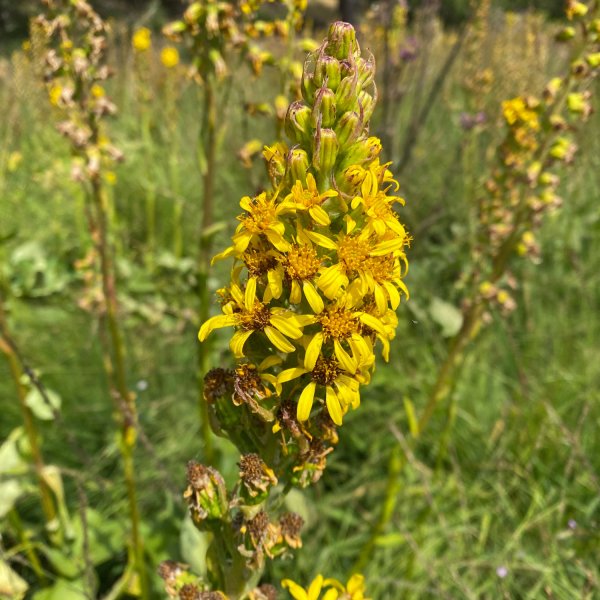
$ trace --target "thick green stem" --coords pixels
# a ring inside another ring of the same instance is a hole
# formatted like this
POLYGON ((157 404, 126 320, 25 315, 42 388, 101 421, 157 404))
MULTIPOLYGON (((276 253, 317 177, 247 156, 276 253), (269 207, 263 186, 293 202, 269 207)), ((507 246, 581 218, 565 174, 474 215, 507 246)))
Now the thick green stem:
MULTIPOLYGON (((210 232, 210 228, 213 222, 214 190, 216 170, 216 142, 217 116, 214 80, 212 76, 208 75, 205 82, 204 89, 202 145, 202 151, 206 162, 203 177, 202 219, 201 223, 198 274, 199 296, 199 309, 198 314, 199 322, 203 323, 209 317, 209 303, 208 272, 210 264, 212 246, 210 232)), ((212 433, 210 427, 207 406, 204 396, 204 376, 208 368, 209 347, 206 342, 197 345, 198 403, 205 461, 211 465, 214 459, 212 433)))
POLYGON ((39 436, 33 415, 26 403, 27 390, 23 384, 24 373, 18 358, 14 343, 9 333, 7 320, 4 312, 3 299, 0 294, 0 350, 6 357, 12 377, 16 387, 19 404, 38 482, 42 510, 44 514, 47 529, 49 533, 55 533, 58 525, 57 511, 52 491, 46 482, 43 475, 45 466, 39 443, 39 436))
POLYGON ((115 278, 108 240, 108 230, 105 200, 99 178, 94 178, 91 183, 92 192, 91 197, 95 209, 97 230, 93 232, 99 255, 105 316, 111 350, 110 359, 110 367, 115 379, 114 398, 122 429, 120 446, 127 492, 131 525, 131 545, 135 569, 139 578, 140 597, 145 600, 150 598, 144 559, 143 541, 141 537, 133 452, 135 447, 136 435, 136 410, 134 397, 127 388, 124 347, 118 319, 118 310, 115 278))

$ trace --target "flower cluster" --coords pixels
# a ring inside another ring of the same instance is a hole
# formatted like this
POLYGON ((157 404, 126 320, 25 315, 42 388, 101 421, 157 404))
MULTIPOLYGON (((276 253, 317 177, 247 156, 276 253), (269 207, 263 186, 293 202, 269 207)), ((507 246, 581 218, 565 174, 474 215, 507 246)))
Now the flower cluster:
MULTIPOLYGON (((360 404, 360 387, 369 383, 374 366, 377 343, 386 361, 397 322, 395 311, 407 289, 402 280, 407 268, 405 249, 410 240, 394 208, 404 200, 392 194, 399 189, 386 163, 380 163, 381 143, 368 135, 368 123, 376 102, 373 59, 362 57, 352 26, 338 22, 331 26, 327 39, 305 62, 302 85, 304 101, 292 102, 286 114, 286 131, 293 145, 276 144, 264 150, 272 189, 241 200, 242 213, 231 246, 214 259, 234 257, 231 285, 219 291, 222 314, 209 319, 200 328, 199 337, 202 342, 215 328, 234 327, 230 347, 241 368, 255 372, 257 383, 249 393, 259 400, 268 399, 272 416, 291 402, 295 407, 296 422, 301 426, 318 415, 324 405, 333 424, 341 426, 344 414, 360 404)), ((277 427, 287 427, 279 418, 277 427)))
POLYGON ((77 158, 74 162, 74 175, 77 180, 83 181, 97 179, 100 175, 102 166, 123 159, 122 153, 110 143, 102 127, 102 118, 115 114, 116 108, 106 95, 104 84, 111 74, 109 67, 105 64, 107 25, 85 0, 44 0, 48 16, 42 15, 33 21, 34 34, 41 31, 46 50, 43 57, 44 67, 43 77, 46 82, 50 103, 67 116, 67 120, 60 122, 58 126, 59 132, 69 140, 77 158))
MULTIPOLYGON (((163 30, 166 37, 176 42, 184 42, 189 46, 193 60, 190 73, 195 78, 204 79, 207 74, 213 74, 219 79, 226 77, 230 71, 227 62, 228 52, 232 49, 244 56, 255 74, 259 74, 264 64, 275 61, 272 54, 254 43, 254 39, 275 36, 286 37, 290 32, 290 27, 300 27, 307 0, 257 0, 238 2, 226 2, 214 0, 190 0, 181 20, 170 23, 163 30), (257 13, 263 4, 283 3, 288 7, 288 19, 262 20, 257 13)), ((146 39, 141 39, 143 46, 146 39)))
POLYGON ((592 110, 590 85, 597 75, 600 67, 600 20, 597 15, 598 7, 592 15, 583 2, 570 1, 567 5, 567 17, 574 22, 559 33, 558 40, 565 43, 574 43, 575 51, 568 74, 555 77, 548 82, 541 97, 521 96, 502 102, 502 117, 506 127, 506 135, 498 149, 498 163, 485 185, 486 195, 479 204, 480 240, 475 256, 477 264, 489 264, 489 271, 477 273, 480 300, 494 301, 507 311, 516 305, 507 288, 514 287, 516 281, 507 272, 507 261, 514 252, 537 261, 540 251, 534 232, 541 224, 544 215, 560 207, 562 200, 557 194, 560 178, 557 171, 561 165, 568 165, 573 161, 577 148, 572 136, 579 123, 585 122, 592 110))

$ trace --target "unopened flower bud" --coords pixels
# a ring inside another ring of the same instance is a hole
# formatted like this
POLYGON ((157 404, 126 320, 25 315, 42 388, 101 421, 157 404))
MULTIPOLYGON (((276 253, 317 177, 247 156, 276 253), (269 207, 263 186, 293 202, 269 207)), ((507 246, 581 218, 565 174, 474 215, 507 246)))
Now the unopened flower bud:
POLYGON ((309 160, 307 152, 300 148, 295 148, 290 151, 288 159, 289 169, 292 182, 300 181, 303 186, 306 186, 306 177, 309 167, 309 160))
POLYGON ((356 74, 350 75, 342 79, 336 91, 335 96, 336 104, 338 111, 342 112, 355 109, 357 101, 357 86, 358 78, 356 74))
POLYGON ((300 101, 291 103, 286 114, 285 125, 285 129, 286 133, 294 142, 299 143, 308 139, 311 131, 311 109, 300 101))
POLYGON ((312 124, 314 128, 317 128, 319 124, 324 127, 330 127, 335 123, 336 117, 336 111, 335 96, 333 91, 326 87, 322 87, 316 92, 312 116, 312 124))
POLYGON ((305 63, 301 81, 301 90, 302 96, 305 101, 311 105, 314 100, 314 98, 317 87, 314 81, 314 77, 307 67, 307 63, 305 63))
POLYGON ((359 108, 361 112, 362 116, 364 122, 368 122, 373 113, 375 106, 375 101, 373 97, 368 93, 364 91, 359 92, 358 100, 359 108))
POLYGON ((351 143, 360 135, 362 129, 363 121, 355 111, 348 111, 342 115, 342 116, 338 121, 334 129, 338 138, 339 143, 342 148, 351 143))
POLYGON ((193 520, 198 525, 207 520, 220 520, 226 515, 228 507, 227 495, 224 481, 220 473, 214 468, 205 466, 195 461, 189 461, 187 469, 188 486, 183 496, 188 502, 193 520))
POLYGON ((359 87, 363 89, 372 83, 374 79, 375 73, 375 64, 374 60, 371 55, 368 59, 360 58, 357 59, 356 63, 358 74, 358 83, 359 87))
POLYGON ((341 80, 341 72, 339 60, 323 54, 317 60, 314 73, 314 84, 318 87, 326 86, 335 92, 341 80))
POLYGON ((189 24, 193 24, 197 22, 201 16, 203 11, 202 3, 198 2, 193 2, 186 10, 184 13, 184 20, 189 24))
POLYGON ((315 133, 314 140, 313 165, 320 172, 326 174, 332 170, 335 164, 339 150, 339 143, 336 134, 332 129, 322 128, 315 133))
POLYGON ((331 24, 328 33, 326 51, 329 55, 340 60, 347 59, 351 52, 355 52, 358 48, 355 31, 351 24, 342 21, 338 21, 331 24))
POLYGON ((347 149, 339 166, 339 172, 344 172, 350 165, 360 165, 377 157, 381 150, 381 144, 379 139, 375 137, 371 137, 367 139, 362 139, 354 143, 347 149))
POLYGON ((576 33, 574 27, 570 26, 566 26, 557 33, 555 37, 557 41, 564 42, 568 41, 574 38, 576 33))

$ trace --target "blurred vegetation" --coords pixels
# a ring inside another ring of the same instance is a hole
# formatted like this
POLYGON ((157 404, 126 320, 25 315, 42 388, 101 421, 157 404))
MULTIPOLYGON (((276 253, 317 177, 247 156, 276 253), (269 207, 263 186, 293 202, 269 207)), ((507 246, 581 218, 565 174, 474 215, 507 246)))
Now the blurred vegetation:
MULTIPOLYGON (((384 500, 391 497, 390 518, 371 553, 365 572, 372 598, 596 598, 600 593, 597 553, 600 542, 600 411, 598 346, 600 324, 600 114, 595 113, 578 133, 580 148, 560 187, 565 206, 542 229, 540 263, 523 262, 515 269, 517 309, 508 316, 491 311, 489 325, 465 364, 452 401, 441 407, 415 447, 410 445, 410 406, 422 408, 458 319, 473 207, 501 136, 500 102, 521 93, 539 93, 548 78, 566 65, 563 49, 554 42, 555 27, 538 14, 507 15, 495 11, 487 22, 476 61, 453 31, 445 31, 439 18, 414 18, 408 29, 399 25, 393 42, 402 50, 388 104, 377 107, 374 131, 387 139, 385 158, 402 163, 401 190, 407 200, 406 223, 414 238, 408 282, 413 297, 399 309, 399 328, 390 363, 379 368, 360 409, 346 417, 340 444, 321 483, 302 500, 292 495, 290 505, 307 517, 303 551, 266 574, 275 583, 292 571, 304 582, 326 565, 331 574, 346 575, 370 536, 384 500), (473 95, 464 83, 475 75, 486 83, 473 95), (389 494, 387 479, 401 464, 402 471, 389 494), (477 110, 485 116, 474 130, 467 121, 477 110), (407 146, 408 133, 417 122, 417 134, 407 146), (427 102, 432 105, 424 120, 418 118, 427 102)), ((126 501, 97 325, 89 313, 89 241, 81 189, 72 181, 69 149, 52 124, 34 58, 8 44, 0 65, 0 274, 10 326, 27 368, 22 382, 41 434, 41 447, 48 465, 59 465, 64 488, 61 516, 69 534, 61 552, 44 542, 43 518, 35 494, 27 442, 8 364, 0 359, 0 516, 3 528, 0 549, 0 581, 6 583, 5 566, 10 565, 17 586, 26 581, 37 600, 101 597, 108 593, 126 565, 126 501), (51 412, 34 383, 39 377, 56 410, 51 412), (56 581, 52 594, 41 590, 56 581)), ((117 253, 121 308, 131 373, 128 383, 138 396, 140 431, 137 459, 146 552, 155 597, 162 597, 162 583, 154 573, 160 560, 177 557, 197 568, 204 541, 189 524, 181 496, 186 460, 202 457, 197 414, 195 366, 198 236, 201 220, 197 143, 201 121, 199 91, 187 78, 184 63, 169 69, 159 59, 164 42, 156 37, 149 53, 133 54, 128 29, 117 21, 110 51, 117 73, 107 90, 120 109, 110 131, 127 158, 108 180, 117 253)), ((270 99, 280 84, 278 71, 265 68, 260 78, 243 66, 219 103, 219 118, 226 126, 219 140, 215 247, 224 248, 236 224, 239 198, 260 188, 267 181, 259 159, 244 168, 236 157, 246 140, 272 141, 277 133, 272 111, 244 111, 270 99)), ((383 76, 385 33, 375 12, 365 18, 360 36, 376 55, 383 76)), ((236 472, 236 453, 218 441, 219 469, 229 478, 236 472)), ((466 1, 442 2, 444 20, 454 22, 466 14, 466 1)), ((16 31, 15 3, 2 1, 4 30, 16 31)), ((227 266, 214 267, 209 283, 213 291, 226 280, 227 266)), ((224 363, 223 344, 214 344, 211 363, 224 363)), ((506 3, 511 10, 528 8, 532 2, 506 3)))

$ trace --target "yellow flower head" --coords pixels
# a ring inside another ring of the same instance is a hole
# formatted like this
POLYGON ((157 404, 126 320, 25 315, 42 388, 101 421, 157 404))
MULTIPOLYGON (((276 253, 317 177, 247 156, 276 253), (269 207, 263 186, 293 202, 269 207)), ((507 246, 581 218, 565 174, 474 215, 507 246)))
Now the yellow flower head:
POLYGON ((148 50, 151 46, 151 31, 145 27, 141 27, 136 30, 133 35, 132 40, 132 46, 136 52, 144 52, 148 50))
POLYGON ((169 69, 173 68, 179 64, 179 55, 178 51, 175 47, 171 46, 167 46, 161 50, 160 58, 162 63, 165 67, 169 69))

